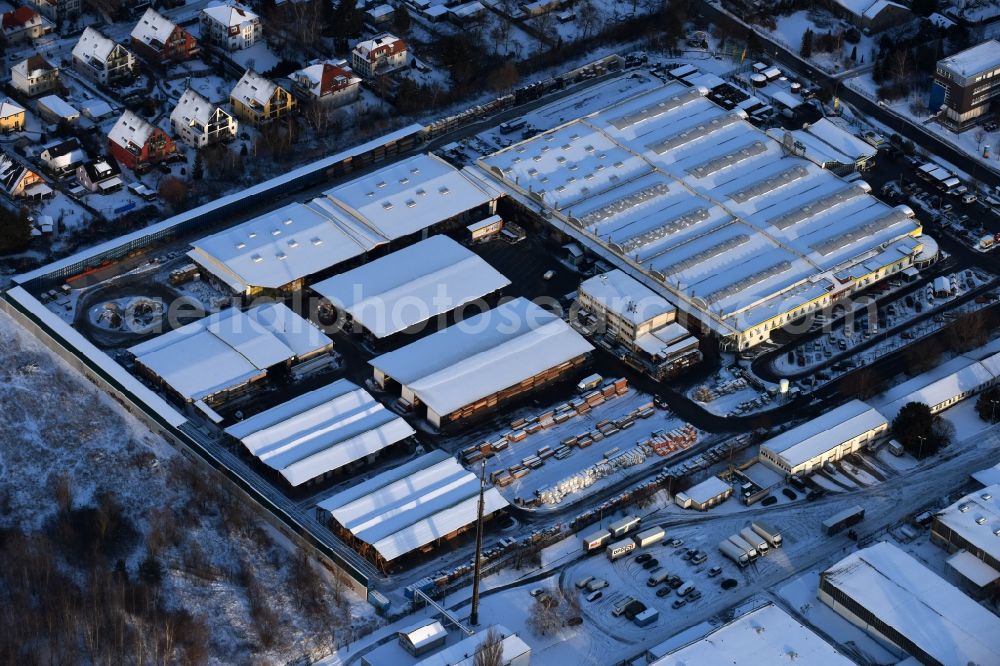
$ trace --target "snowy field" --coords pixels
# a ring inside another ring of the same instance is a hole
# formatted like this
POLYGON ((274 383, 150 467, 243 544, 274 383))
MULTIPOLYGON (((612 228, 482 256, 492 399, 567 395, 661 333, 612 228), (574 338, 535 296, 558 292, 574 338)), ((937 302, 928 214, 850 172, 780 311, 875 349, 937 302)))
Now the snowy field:
POLYGON ((871 63, 876 46, 875 40, 861 32, 858 44, 850 43, 844 40, 839 50, 828 52, 820 52, 815 46, 817 37, 830 31, 834 33, 850 28, 850 24, 831 15, 827 10, 798 11, 784 16, 776 17, 776 30, 766 32, 776 41, 795 53, 800 53, 802 36, 807 29, 811 29, 815 35, 813 53, 808 61, 820 69, 829 73, 837 73, 871 63), (852 52, 856 52, 857 62, 850 59, 852 52))
MULTIPOLYGON (((160 440, 18 326, 6 314, 0 313, 0 414, 6 424, 19 424, 2 430, 0 449, 0 473, 6 479, 0 492, 4 508, 0 524, 32 532, 50 530, 57 513, 55 489, 57 475, 64 474, 70 489, 70 504, 75 510, 93 506, 104 492, 110 492, 139 534, 122 556, 131 576, 147 556, 155 556, 164 569, 161 591, 168 606, 187 609, 212 626, 209 649, 213 663, 287 663, 289 659, 318 658, 374 621, 371 606, 315 567, 312 580, 324 600, 315 613, 303 613, 301 595, 291 583, 296 549, 215 478, 160 440), (277 624, 274 636, 261 636, 247 596, 251 578, 255 589, 261 589, 277 624)), ((60 563, 77 573, 78 561, 60 563)))

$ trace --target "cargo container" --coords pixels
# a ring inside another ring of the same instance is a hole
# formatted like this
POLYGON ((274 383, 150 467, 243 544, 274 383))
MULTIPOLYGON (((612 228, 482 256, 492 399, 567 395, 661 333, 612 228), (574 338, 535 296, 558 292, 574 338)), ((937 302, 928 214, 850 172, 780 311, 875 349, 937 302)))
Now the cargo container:
POLYGON ((607 530, 600 530, 587 535, 582 538, 583 546, 583 550, 586 552, 596 551, 609 543, 611 538, 611 533, 607 530))
POLYGON ((606 548, 606 553, 609 560, 614 561, 635 550, 636 546, 635 542, 631 539, 622 539, 622 540, 609 544, 606 548))
POLYGON ((653 544, 660 543, 666 535, 663 529, 659 527, 652 527, 637 533, 633 537, 638 547, 643 548, 653 544))
POLYGON ((751 523, 751 527, 757 534, 766 539, 771 547, 778 548, 782 546, 782 538, 780 533, 769 524, 762 521, 755 521, 751 523))
POLYGON ((603 380, 602 376, 598 374, 592 374, 582 379, 577 386, 577 392, 584 393, 591 391, 599 386, 603 380))
POLYGON ((621 519, 610 524, 609 526, 609 530, 613 538, 618 538, 638 528, 642 519, 636 516, 626 516, 621 519))
POLYGON ((644 627, 652 624, 658 620, 659 616, 659 611, 654 608, 647 608, 647 609, 637 614, 633 621, 638 627, 644 627))
POLYGON ((865 509, 859 506, 855 506, 838 513, 823 521, 823 525, 825 530, 828 535, 833 535, 848 527, 852 526, 863 520, 865 513, 865 509))

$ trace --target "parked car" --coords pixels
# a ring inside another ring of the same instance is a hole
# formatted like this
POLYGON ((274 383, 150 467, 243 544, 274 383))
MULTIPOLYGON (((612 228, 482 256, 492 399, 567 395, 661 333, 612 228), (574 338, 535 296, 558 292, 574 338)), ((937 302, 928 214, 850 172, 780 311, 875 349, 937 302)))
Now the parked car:
POLYGON ((682 607, 686 604, 686 600, 684 599, 675 599, 671 605, 673 609, 678 609, 682 607))
POLYGON ((708 560, 708 555, 704 553, 699 551, 690 561, 693 565, 699 565, 703 563, 708 560))
POLYGON ((658 559, 652 558, 642 564, 643 569, 647 570, 651 570, 659 565, 658 559))
POLYGON ((692 602, 698 600, 702 597, 702 593, 697 590, 692 591, 687 597, 687 601, 692 602))
POLYGON ((581 579, 576 582, 576 586, 579 590, 585 588, 594 580, 595 576, 588 576, 582 579, 581 579))
POLYGON ((771 495, 765 498, 760 502, 764 506, 770 506, 775 504, 778 500, 776 496, 771 495))
POLYGON ((603 591, 597 590, 587 595, 586 600, 589 602, 595 602, 603 597, 603 591))
POLYGON ((635 562, 641 564, 648 561, 652 558, 652 554, 648 553, 643 553, 635 557, 635 562))
POLYGON ((716 566, 709 569, 708 574, 709 577, 716 577, 722 573, 722 567, 716 566))
POLYGON ((797 494, 789 488, 783 488, 782 493, 790 500, 797 500, 797 494))
POLYGON ((668 547, 677 548, 683 545, 683 540, 676 538, 671 538, 667 543, 668 547))
POLYGON ((661 598, 667 596, 671 594, 672 590, 668 585, 657 590, 656 596, 661 598))

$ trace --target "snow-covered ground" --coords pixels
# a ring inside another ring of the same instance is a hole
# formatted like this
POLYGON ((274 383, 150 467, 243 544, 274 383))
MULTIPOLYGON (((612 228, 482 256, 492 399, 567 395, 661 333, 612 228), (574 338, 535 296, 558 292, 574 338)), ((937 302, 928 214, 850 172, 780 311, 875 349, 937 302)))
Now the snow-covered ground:
MULTIPOLYGON (((74 508, 91 506, 100 492, 111 491, 139 535, 123 559, 131 576, 146 556, 153 553, 165 569, 161 589, 167 607, 184 608, 211 625, 210 656, 214 663, 285 663, 291 658, 317 658, 331 651, 346 636, 374 622, 371 606, 316 568, 315 584, 321 587, 324 610, 315 615, 303 613, 290 579, 296 549, 211 474, 168 446, 6 316, 0 312, 0 416, 7 425, 0 432, 0 474, 4 476, 2 526, 16 526, 27 532, 46 531, 56 515, 54 475, 66 475, 74 508), (251 570, 280 626, 274 643, 266 649, 257 633, 242 576, 251 570)), ((58 565, 74 571, 78 563, 63 561, 58 565)))
POLYGON ((818 37, 830 31, 834 33, 851 28, 849 23, 835 17, 827 11, 822 9, 796 11, 787 15, 776 17, 776 30, 766 32, 776 41, 795 53, 800 53, 802 36, 807 29, 811 29, 814 34, 812 55, 808 61, 820 69, 829 73, 836 73, 855 68, 872 62, 873 51, 876 47, 875 40, 861 32, 859 43, 853 44, 844 39, 840 49, 833 52, 820 52, 816 47, 818 37), (858 60, 851 60, 852 51, 858 60))

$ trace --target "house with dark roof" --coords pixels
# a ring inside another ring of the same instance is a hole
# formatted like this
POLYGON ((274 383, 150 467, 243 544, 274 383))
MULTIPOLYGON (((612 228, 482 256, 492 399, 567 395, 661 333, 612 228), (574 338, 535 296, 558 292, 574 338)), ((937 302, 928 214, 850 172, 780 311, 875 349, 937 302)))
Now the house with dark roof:
POLYGON ((116 160, 109 156, 100 156, 92 160, 85 161, 76 168, 76 176, 81 186, 91 192, 98 192, 105 194, 115 191, 121 188, 123 184, 120 168, 116 160))
POLYGON ((9 44, 15 44, 30 41, 41 37, 51 32, 54 28, 53 24, 28 6, 24 6, 5 13, 0 21, 0 28, 4 37, 9 44))
POLYGON ((87 157, 78 139, 74 138, 54 141, 44 145, 39 157, 46 171, 56 177, 62 177, 75 171, 76 167, 86 161, 87 157))
POLYGON ((42 177, 5 153, 0 153, 0 187, 6 195, 12 199, 21 199, 25 198, 39 200, 52 194, 52 190, 45 183, 42 177))

